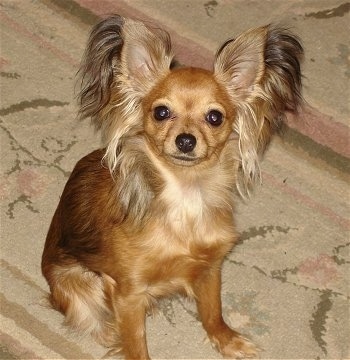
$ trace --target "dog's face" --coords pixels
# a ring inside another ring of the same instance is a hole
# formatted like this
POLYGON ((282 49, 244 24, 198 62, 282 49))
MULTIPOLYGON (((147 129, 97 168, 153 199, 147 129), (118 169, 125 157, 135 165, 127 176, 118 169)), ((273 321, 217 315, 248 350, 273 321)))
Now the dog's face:
POLYGON ((101 22, 92 31, 81 71, 83 87, 80 96, 82 117, 91 117, 97 128, 101 129, 106 147, 106 163, 112 172, 118 167, 121 145, 143 132, 153 154, 174 166, 193 167, 218 158, 228 139, 232 137, 237 139, 233 147, 232 168, 240 169, 242 182, 238 187, 248 190, 259 177, 259 165, 261 157, 273 134, 283 121, 286 110, 295 112, 302 103, 300 63, 303 53, 300 43, 287 30, 268 26, 249 30, 236 38, 226 41, 217 52, 213 65, 213 72, 192 68, 172 68, 174 56, 169 35, 163 30, 129 19, 116 16, 101 22))
POLYGON ((218 83, 212 73, 205 70, 193 68, 181 68, 172 71, 153 88, 143 100, 144 128, 146 137, 155 155, 165 158, 171 164, 183 166, 194 166, 219 156, 221 150, 232 132, 232 124, 234 117, 234 108, 224 87, 218 83))

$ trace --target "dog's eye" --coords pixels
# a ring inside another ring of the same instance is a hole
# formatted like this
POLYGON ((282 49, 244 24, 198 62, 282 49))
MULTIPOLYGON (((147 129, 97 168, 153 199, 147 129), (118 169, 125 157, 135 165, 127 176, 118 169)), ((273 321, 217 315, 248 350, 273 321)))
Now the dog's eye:
POLYGON ((157 106, 154 110, 154 117, 157 121, 161 121, 166 119, 170 117, 170 110, 165 106, 157 106))
POLYGON ((206 116, 206 120, 209 124, 213 126, 217 126, 221 125, 223 121, 223 117, 222 113, 216 110, 210 110, 206 116))

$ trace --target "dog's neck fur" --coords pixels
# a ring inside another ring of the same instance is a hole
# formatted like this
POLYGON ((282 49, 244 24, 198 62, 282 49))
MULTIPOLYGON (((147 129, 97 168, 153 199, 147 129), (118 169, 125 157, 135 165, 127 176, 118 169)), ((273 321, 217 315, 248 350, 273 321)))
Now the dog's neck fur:
POLYGON ((212 159, 206 163, 198 165, 196 169, 169 164, 162 157, 158 157, 150 149, 145 139, 141 136, 131 138, 125 141, 122 150, 119 155, 119 192, 118 196, 130 218, 137 222, 145 222, 157 213, 161 213, 164 220, 164 226, 172 227, 176 224, 181 224, 184 229, 187 223, 196 228, 203 227, 204 222, 211 222, 214 213, 232 213, 235 184, 235 173, 232 168, 233 156, 234 151, 232 151, 233 144, 230 140, 219 156, 212 159), (153 198, 157 198, 158 209, 152 209, 153 198))

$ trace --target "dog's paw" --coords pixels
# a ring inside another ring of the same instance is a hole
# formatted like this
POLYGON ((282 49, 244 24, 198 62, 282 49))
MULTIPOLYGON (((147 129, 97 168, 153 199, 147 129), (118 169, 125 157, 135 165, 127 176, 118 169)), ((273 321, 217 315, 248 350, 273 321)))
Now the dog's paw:
POLYGON ((258 353, 258 350, 255 345, 248 340, 240 336, 236 336, 238 337, 231 338, 233 339, 227 344, 220 349, 221 354, 226 358, 240 359, 249 358, 256 358, 258 353))
POLYGON ((215 338, 212 339, 213 344, 217 349, 225 358, 236 359, 252 358, 256 358, 258 354, 258 350, 256 346, 247 339, 239 335, 235 335, 227 342, 223 343, 219 341, 215 338))

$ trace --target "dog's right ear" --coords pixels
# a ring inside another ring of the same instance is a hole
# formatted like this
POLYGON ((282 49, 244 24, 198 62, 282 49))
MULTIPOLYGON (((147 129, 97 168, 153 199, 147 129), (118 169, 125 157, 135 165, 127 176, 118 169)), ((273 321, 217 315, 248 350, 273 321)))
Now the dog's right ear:
POLYGON ((126 20, 123 30, 124 45, 122 51, 120 65, 117 69, 118 73, 119 87, 120 91, 126 95, 128 101, 135 102, 134 97, 143 97, 161 77, 165 75, 169 72, 173 58, 170 37, 167 32, 159 28, 148 26, 143 23, 131 20, 126 20))
MULTIPOLYGON (((171 50, 170 38, 167 32, 161 29, 148 26, 141 22, 125 18, 118 15, 113 15, 97 24, 92 30, 80 69, 81 83, 81 90, 79 95, 80 105, 80 118, 90 117, 97 128, 109 128, 110 112, 114 110, 132 117, 132 112, 139 107, 140 101, 161 76, 169 71, 173 56, 171 50)), ((121 128, 118 137, 124 136, 121 128)))
POLYGON ((103 20, 95 25, 91 31, 79 71, 81 83, 81 88, 78 97, 80 108, 79 112, 81 118, 86 118, 91 117, 92 122, 99 128, 102 126, 100 116, 102 111, 110 101, 111 93, 111 88, 113 84, 113 61, 119 58, 123 44, 122 30, 125 20, 120 16, 116 15, 103 20))

